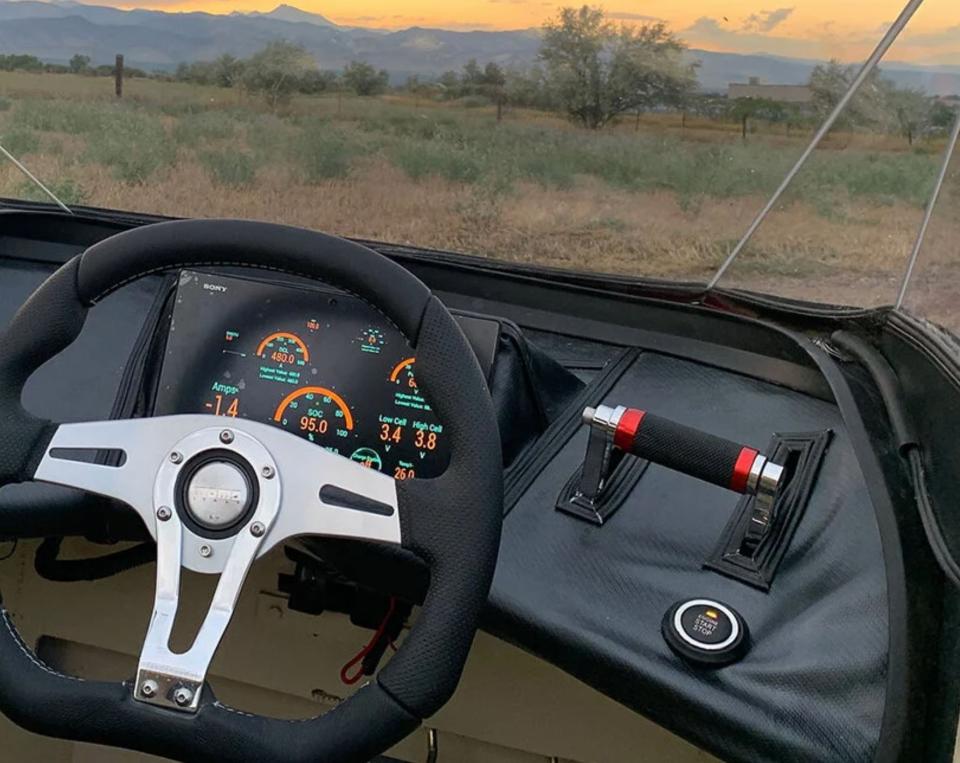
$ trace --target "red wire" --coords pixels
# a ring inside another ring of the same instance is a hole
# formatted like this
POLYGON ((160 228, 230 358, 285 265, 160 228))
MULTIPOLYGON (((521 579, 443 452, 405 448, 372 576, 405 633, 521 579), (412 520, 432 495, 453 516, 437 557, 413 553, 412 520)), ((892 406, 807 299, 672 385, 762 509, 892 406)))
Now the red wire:
POLYGON ((344 665, 340 672, 340 678, 343 683, 347 685, 352 685, 358 682, 363 676, 363 672, 362 661, 373 649, 383 636, 389 622, 396 608, 396 597, 391 597, 389 601, 389 606, 386 614, 378 628, 367 645, 363 647, 357 655, 344 665), (350 670, 360 664, 360 669, 354 674, 350 676, 350 670))

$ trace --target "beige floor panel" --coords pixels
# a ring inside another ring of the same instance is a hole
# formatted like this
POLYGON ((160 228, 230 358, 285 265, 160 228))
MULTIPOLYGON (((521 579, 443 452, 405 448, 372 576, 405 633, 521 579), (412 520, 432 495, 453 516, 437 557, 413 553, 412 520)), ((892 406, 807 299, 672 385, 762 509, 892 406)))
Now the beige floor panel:
MULTIPOLYGON (((715 759, 552 666, 486 634, 479 634, 455 699, 428 723, 438 730, 438 763, 546 763, 553 759, 575 763, 634 763, 640 759, 689 763, 715 759)), ((278 550, 259 561, 251 572, 231 625, 211 669, 211 683, 223 701, 251 711, 282 717, 306 717, 324 712, 351 691, 339 681, 339 668, 367 642, 370 632, 353 627, 346 617, 328 613, 316 618, 287 610, 285 599, 276 592, 277 573, 292 567, 278 550)), ((34 543, 21 543, 14 557, 0 564, 0 590, 27 642, 33 644, 42 636, 39 647, 45 657, 71 672, 117 680, 131 676, 151 609, 154 582, 152 565, 94 583, 54 583, 40 579, 33 571, 34 543)), ((85 745, 72 745, 27 734, 3 720, 0 743, 11 755, 10 760, 41 760, 56 763, 133 763, 157 758, 85 745)), ((215 578, 186 574, 174 644, 187 645, 207 608, 215 578)), ((427 740, 425 729, 398 746, 391 754, 411 763, 426 760, 427 740)), ((103 550, 78 541, 64 545, 64 555, 90 556, 103 550)))

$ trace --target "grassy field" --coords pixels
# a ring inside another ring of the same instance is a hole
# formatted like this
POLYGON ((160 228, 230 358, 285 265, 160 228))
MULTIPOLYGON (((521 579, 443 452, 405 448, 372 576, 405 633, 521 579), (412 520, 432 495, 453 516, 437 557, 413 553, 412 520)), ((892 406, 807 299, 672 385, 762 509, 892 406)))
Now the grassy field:
MULTIPOLYGON (((595 133, 583 131, 552 115, 510 109, 499 124, 492 110, 388 96, 377 98, 299 97, 281 114, 270 113, 260 102, 235 90, 142 80, 128 81, 124 100, 117 103, 107 78, 0 73, 0 140, 68 202, 177 215, 247 217, 280 221, 350 235, 459 250, 516 261, 621 273, 702 279, 716 268, 802 148, 806 137, 763 125, 744 143, 737 124, 688 120, 682 129, 679 115, 656 114, 595 133)), ((728 282, 808 298, 860 304, 890 303, 937 170, 942 141, 909 146, 896 136, 833 134, 731 273, 728 282)), ((952 248, 960 221, 941 212, 932 232, 930 283, 935 290, 956 261, 952 248)), ((39 198, 12 166, 0 166, 0 195, 39 198)), ((917 293, 927 283, 922 268, 917 293)), ((956 210, 953 191, 945 204, 956 210)))

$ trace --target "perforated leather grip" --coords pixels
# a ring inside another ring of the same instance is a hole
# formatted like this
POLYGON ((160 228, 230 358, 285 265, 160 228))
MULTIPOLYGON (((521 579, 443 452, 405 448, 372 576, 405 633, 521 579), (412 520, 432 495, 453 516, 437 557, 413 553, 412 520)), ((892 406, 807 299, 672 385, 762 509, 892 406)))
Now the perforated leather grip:
POLYGON ((739 493, 751 492, 756 483, 751 484, 750 475, 758 458, 765 460, 757 450, 638 409, 626 409, 621 416, 614 434, 614 444, 623 450, 639 457, 739 493))

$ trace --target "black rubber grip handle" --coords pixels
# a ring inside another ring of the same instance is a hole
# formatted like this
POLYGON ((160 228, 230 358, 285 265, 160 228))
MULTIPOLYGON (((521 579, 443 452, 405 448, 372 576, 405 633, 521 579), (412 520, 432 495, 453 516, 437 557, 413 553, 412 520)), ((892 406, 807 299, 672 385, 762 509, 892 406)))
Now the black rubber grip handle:
POLYGON ((716 485, 742 493, 747 492, 747 477, 759 453, 754 449, 656 415, 629 409, 622 417, 614 440, 618 446, 636 456, 716 485))

